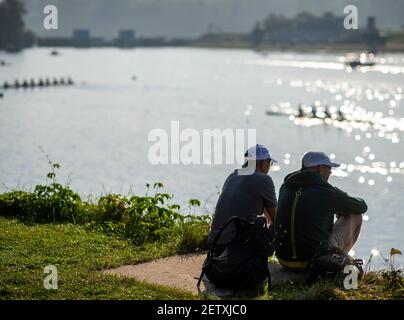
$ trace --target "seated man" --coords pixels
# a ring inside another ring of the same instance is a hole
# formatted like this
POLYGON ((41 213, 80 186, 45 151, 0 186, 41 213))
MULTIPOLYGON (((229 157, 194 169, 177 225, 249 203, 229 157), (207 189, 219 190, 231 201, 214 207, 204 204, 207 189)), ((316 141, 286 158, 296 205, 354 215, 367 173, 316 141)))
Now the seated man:
POLYGON ((340 166, 330 161, 329 157, 323 152, 307 152, 302 159, 302 170, 287 175, 280 190, 278 206, 275 219, 275 229, 276 233, 275 246, 276 254, 280 263, 284 268, 294 271, 303 271, 306 267, 316 252, 321 242, 328 240, 330 245, 342 249, 345 253, 349 252, 357 240, 360 232, 362 220, 361 214, 367 212, 367 205, 363 199, 351 197, 346 193, 328 183, 328 179, 332 172, 330 168, 340 166), (334 225, 334 214, 338 219, 334 225))
MULTIPOLYGON (((249 148, 245 155, 246 162, 241 169, 236 170, 228 176, 224 184, 222 192, 218 200, 215 211, 210 232, 208 236, 208 245, 211 246, 221 228, 231 217, 235 216, 246 219, 247 221, 254 222, 258 216, 264 213, 269 223, 273 223, 277 204, 274 185, 271 177, 267 175, 272 163, 276 161, 270 155, 268 149, 261 145, 257 145, 249 148)), ((224 250, 226 246, 235 236, 236 230, 234 225, 230 224, 221 235, 216 246, 217 250, 215 254, 219 255, 224 250)))

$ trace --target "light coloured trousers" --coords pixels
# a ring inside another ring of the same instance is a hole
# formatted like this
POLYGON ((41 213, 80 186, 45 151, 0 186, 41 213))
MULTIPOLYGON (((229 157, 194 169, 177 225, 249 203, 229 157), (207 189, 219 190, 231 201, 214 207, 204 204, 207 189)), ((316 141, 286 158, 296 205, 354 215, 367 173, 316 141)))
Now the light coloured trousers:
POLYGON ((330 244, 341 249, 346 253, 350 251, 356 242, 359 236, 361 228, 362 222, 362 214, 351 214, 349 215, 341 215, 335 223, 333 227, 332 233, 330 237, 330 244))

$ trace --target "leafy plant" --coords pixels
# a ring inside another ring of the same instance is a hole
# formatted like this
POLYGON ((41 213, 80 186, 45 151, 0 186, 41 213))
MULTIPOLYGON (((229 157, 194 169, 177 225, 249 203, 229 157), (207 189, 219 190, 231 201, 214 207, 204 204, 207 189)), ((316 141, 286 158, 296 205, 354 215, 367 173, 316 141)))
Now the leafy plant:
POLYGON ((45 175, 50 182, 49 184, 35 186, 34 192, 16 191, 9 192, 0 195, 0 213, 7 216, 15 216, 28 223, 39 222, 70 222, 75 223, 79 220, 80 210, 82 206, 82 202, 79 194, 71 190, 69 186, 64 186, 56 182, 56 170, 60 169, 60 165, 52 162, 46 154, 45 155, 52 170, 45 175))
POLYGON ((98 230, 108 234, 112 234, 129 240, 136 245, 161 241, 171 241, 173 245, 177 245, 183 251, 190 251, 205 247, 206 240, 209 229, 210 216, 204 216, 198 217, 190 214, 201 204, 196 198, 188 201, 189 206, 182 210, 188 210, 190 215, 182 215, 180 205, 172 203, 173 195, 161 192, 164 185, 160 182, 146 185, 147 191, 145 196, 132 195, 127 197, 119 194, 108 194, 92 201, 83 201, 78 194, 69 187, 59 184, 56 179, 60 165, 51 161, 42 149, 50 167, 50 171, 45 175, 48 183, 35 186, 33 192, 16 191, 0 194, 0 215, 17 218, 27 223, 65 223, 84 224, 89 228, 98 230), (151 188, 155 195, 150 195, 151 188))

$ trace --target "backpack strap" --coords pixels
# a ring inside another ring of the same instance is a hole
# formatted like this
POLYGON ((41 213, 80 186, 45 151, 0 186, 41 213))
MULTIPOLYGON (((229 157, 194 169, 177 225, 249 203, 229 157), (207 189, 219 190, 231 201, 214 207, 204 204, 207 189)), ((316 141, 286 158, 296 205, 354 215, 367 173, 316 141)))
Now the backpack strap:
POLYGON ((226 222, 224 226, 220 228, 219 232, 214 239, 213 244, 212 242, 211 248, 208 253, 208 259, 210 259, 212 254, 213 254, 213 247, 214 249, 223 232, 228 226, 229 225, 234 221, 236 226, 237 230, 240 231, 241 223, 245 223, 247 222, 243 219, 236 216, 233 216, 226 222))
POLYGON ((204 273, 203 268, 200 276, 198 280, 197 286, 198 292, 199 293, 201 292, 200 288, 200 284, 204 275, 204 273))

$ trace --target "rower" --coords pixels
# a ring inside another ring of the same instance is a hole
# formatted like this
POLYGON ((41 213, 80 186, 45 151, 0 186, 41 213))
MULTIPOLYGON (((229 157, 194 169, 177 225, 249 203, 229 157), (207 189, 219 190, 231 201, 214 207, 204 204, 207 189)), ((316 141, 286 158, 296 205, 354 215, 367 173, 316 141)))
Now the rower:
POLYGON ((332 116, 329 110, 329 106, 327 105, 326 104, 325 110, 324 114, 325 112, 325 118, 332 118, 332 116))
POLYGON ((298 110, 298 117, 301 118, 305 116, 305 114, 301 103, 299 103, 298 110))
POLYGON ((315 104, 313 104, 312 107, 312 116, 313 118, 317 118, 317 108, 315 104))
POLYGON ((347 119, 346 118, 344 114, 343 113, 339 107, 338 112, 338 119, 339 121, 343 121, 347 119))

